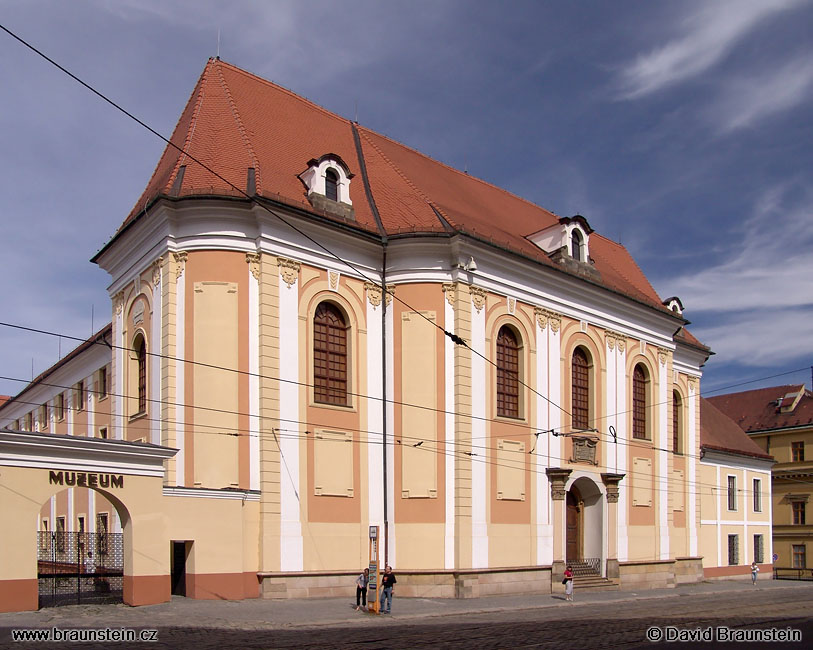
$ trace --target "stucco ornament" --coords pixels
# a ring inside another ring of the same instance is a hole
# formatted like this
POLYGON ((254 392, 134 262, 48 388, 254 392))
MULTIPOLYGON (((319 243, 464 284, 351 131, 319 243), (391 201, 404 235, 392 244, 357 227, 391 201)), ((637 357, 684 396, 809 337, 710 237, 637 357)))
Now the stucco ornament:
POLYGON ((328 273, 329 285, 330 289, 334 291, 338 291, 340 275, 340 273, 336 271, 329 271, 328 273))
POLYGON ((669 353, 669 349, 658 347, 658 358, 661 365, 666 365, 669 353))
POLYGON ((188 258, 188 253, 185 251, 178 251, 172 253, 176 266, 175 270, 176 280, 180 278, 183 274, 185 268, 185 264, 188 258))
POLYGON ((163 263, 164 257, 158 257, 153 263, 151 268, 152 274, 152 281, 153 287, 159 286, 161 278, 161 268, 163 263))
POLYGON ((246 253, 246 261, 249 266, 249 269, 253 277, 258 281, 260 280, 261 260, 259 253, 246 253))
POLYGON ((486 290, 479 287, 471 286, 470 288, 470 292, 472 303, 478 313, 481 311, 485 304, 486 298, 486 290))
POLYGON ((455 292, 457 288, 457 283, 442 283, 442 291, 444 292, 446 300, 450 306, 454 307, 455 297, 455 292))
POLYGON ((296 283, 301 266, 300 262, 286 258, 278 257, 277 260, 280 274, 287 287, 290 288, 296 283))
POLYGON ((606 343, 609 349, 612 350, 617 346, 619 352, 624 352, 626 339, 623 334, 610 330, 605 330, 604 334, 606 343))
POLYGON ((535 313, 540 330, 545 330, 549 324, 552 332, 558 332, 561 326, 561 315, 553 311, 539 307, 535 307, 535 313))

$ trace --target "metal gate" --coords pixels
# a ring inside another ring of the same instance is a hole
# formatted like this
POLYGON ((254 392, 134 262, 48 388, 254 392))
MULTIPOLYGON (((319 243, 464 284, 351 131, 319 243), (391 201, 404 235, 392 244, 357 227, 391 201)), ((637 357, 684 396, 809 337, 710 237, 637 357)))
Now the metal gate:
POLYGON ((114 603, 122 601, 123 589, 123 533, 54 532, 37 532, 39 608, 84 603, 114 603))

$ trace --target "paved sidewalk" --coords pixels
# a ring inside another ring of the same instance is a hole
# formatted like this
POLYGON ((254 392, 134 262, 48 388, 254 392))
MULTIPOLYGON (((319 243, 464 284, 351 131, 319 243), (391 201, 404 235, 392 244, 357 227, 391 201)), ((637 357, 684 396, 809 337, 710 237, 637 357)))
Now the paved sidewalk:
POLYGON ((588 604, 598 611, 615 609, 617 603, 634 600, 672 599, 690 595, 726 594, 729 598, 739 592, 762 592, 770 602, 770 592, 797 590, 807 595, 813 592, 813 582, 760 580, 756 586, 744 581, 715 581, 658 590, 601 592, 575 592, 575 603, 567 603, 561 595, 524 595, 496 596, 464 600, 417 598, 398 598, 397 591, 393 601, 393 614, 377 616, 355 611, 355 603, 349 598, 314 599, 277 601, 256 599, 240 601, 193 600, 175 596, 170 603, 140 607, 129 607, 125 605, 79 605, 45 609, 35 612, 8 613, 0 614, 0 628, 42 627, 47 626, 78 627, 116 626, 136 628, 192 628, 238 630, 285 629, 330 626, 361 626, 380 625, 390 621, 407 624, 448 616, 492 613, 550 608, 580 609, 588 604))

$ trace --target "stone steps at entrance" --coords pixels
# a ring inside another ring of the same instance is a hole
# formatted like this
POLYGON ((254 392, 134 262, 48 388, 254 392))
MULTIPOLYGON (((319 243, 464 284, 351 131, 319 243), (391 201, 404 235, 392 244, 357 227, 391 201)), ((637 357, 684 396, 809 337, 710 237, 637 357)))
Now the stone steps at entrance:
POLYGON ((620 586, 618 582, 599 576, 576 576, 574 579, 574 589, 577 591, 612 591, 619 590, 620 586))

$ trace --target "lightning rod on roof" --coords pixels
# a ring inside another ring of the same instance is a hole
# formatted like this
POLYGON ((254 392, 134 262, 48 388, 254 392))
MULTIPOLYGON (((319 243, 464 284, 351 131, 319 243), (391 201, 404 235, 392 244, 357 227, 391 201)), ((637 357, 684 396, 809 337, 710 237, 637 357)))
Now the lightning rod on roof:
POLYGON ((217 34, 217 48, 216 59, 219 60, 220 58, 220 27, 218 27, 217 34))

